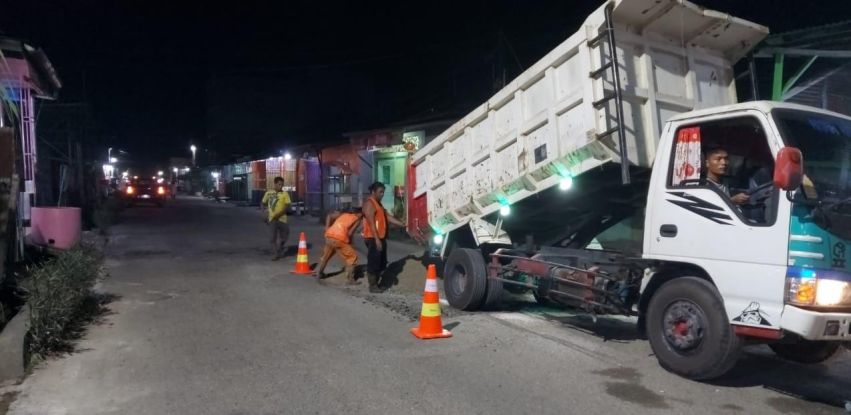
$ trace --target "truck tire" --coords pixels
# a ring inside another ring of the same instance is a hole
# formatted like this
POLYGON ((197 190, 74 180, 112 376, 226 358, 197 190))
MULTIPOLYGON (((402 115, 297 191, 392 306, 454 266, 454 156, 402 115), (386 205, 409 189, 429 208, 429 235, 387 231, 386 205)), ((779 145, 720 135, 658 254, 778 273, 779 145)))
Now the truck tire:
POLYGON ((467 311, 473 311, 479 308, 485 295, 487 287, 486 269, 481 252, 477 250, 464 248, 457 248, 452 250, 446 262, 444 270, 444 288, 448 302, 454 308, 467 311))
POLYGON ((661 366, 671 372, 693 380, 706 380, 720 377, 733 367, 738 359, 743 342, 733 331, 728 319, 723 301, 714 286, 707 281, 696 277, 680 277, 667 282, 658 289, 650 300, 646 315, 647 333, 652 348, 661 366))
POLYGON ((836 355, 839 350, 841 343, 837 342, 825 342, 811 341, 802 339, 795 343, 783 343, 769 344, 769 347, 780 357, 786 360, 804 364, 817 364, 828 360, 832 357, 836 355))
POLYGON ((492 309, 499 303, 502 296, 503 290, 503 285, 502 281, 486 278, 486 287, 482 307, 486 309, 492 309))

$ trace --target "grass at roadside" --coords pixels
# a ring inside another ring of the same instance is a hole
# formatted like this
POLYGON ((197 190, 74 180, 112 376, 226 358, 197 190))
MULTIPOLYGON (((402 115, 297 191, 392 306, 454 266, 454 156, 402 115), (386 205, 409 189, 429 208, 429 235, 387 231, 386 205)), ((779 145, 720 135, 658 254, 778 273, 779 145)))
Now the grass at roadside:
POLYGON ((93 287, 105 275, 102 265, 102 254, 94 248, 86 246, 79 246, 56 256, 31 269, 29 277, 24 284, 27 294, 27 306, 30 312, 29 329, 27 335, 27 351, 31 364, 53 354, 69 352, 73 350, 72 341, 80 337, 86 325, 93 321, 104 312, 104 305, 110 299, 95 293, 93 287))

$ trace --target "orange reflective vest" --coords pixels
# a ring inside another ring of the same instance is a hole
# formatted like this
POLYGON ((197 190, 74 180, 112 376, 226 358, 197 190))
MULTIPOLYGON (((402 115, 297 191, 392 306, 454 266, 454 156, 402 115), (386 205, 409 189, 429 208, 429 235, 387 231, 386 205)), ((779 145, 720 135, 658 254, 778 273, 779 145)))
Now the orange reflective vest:
MULTIPOLYGON (((387 222, 386 213, 382 205, 371 197, 366 199, 373 204, 375 208, 375 221, 372 225, 376 230, 380 239, 385 239, 387 232, 387 222)), ((363 237, 366 239, 373 239, 375 238, 370 227, 365 225, 363 228, 363 237)))
POLYGON ((325 235, 326 238, 334 239, 341 242, 346 243, 350 243, 349 233, 353 225, 359 220, 358 216, 350 213, 344 213, 336 219, 330 227, 326 230, 325 235))

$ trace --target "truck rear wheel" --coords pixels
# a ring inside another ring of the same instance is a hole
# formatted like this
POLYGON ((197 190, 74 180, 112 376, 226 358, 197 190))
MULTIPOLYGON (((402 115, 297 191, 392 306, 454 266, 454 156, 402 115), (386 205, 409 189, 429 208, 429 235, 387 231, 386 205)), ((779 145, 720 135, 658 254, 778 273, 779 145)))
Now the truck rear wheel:
POLYGON ((795 343, 782 343, 770 344, 769 347, 781 358, 791 361, 806 364, 817 364, 828 360, 832 357, 837 354, 841 343, 835 342, 820 342, 801 339, 795 343))
POLYGON ((464 248, 457 248, 452 250, 446 262, 444 270, 444 288, 448 302, 453 308, 469 311, 477 310, 481 304, 487 289, 486 269, 481 252, 477 250, 464 248))
POLYGON ((647 334, 652 348, 661 366, 667 370, 690 379, 703 380, 720 377, 731 369, 738 359, 742 344, 740 339, 731 328, 722 299, 713 285, 707 281, 696 277, 681 277, 665 283, 651 298, 647 311, 647 334))
POLYGON ((502 281, 491 279, 486 277, 486 286, 485 293, 482 305, 483 308, 492 308, 499 303, 502 296, 503 289, 504 289, 502 281))

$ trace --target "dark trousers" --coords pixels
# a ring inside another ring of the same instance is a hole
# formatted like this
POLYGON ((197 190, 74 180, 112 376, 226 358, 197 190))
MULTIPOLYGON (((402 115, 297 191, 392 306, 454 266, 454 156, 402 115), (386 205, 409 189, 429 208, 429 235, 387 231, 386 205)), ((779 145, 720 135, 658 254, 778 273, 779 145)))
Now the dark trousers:
POLYGON ((281 255, 285 253, 285 245, 287 241, 289 233, 289 224, 278 221, 276 221, 269 223, 271 238, 271 242, 273 249, 273 254, 281 255))
POLYGON ((381 273, 386 269, 388 263, 387 256, 387 239, 381 239, 383 249, 379 251, 374 239, 367 239, 365 242, 368 250, 367 257, 367 273, 380 277, 381 273))

